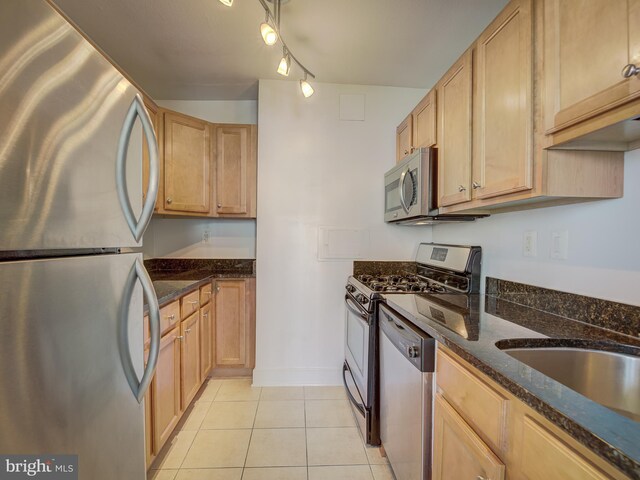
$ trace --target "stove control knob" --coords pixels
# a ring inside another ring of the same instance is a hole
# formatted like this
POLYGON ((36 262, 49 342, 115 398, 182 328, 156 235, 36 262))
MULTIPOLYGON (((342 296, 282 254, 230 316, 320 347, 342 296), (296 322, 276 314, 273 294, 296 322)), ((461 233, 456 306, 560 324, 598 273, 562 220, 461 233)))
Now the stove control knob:
POLYGON ((352 293, 356 290, 354 286, 352 285, 348 285, 347 284, 346 289, 349 293, 352 293))
POLYGON ((411 346, 407 348, 407 353, 409 357, 410 358, 418 358, 419 356, 419 347, 415 346, 411 346))
POLYGON ((362 304, 366 304, 370 301, 369 300, 364 294, 359 294, 356 296, 356 300, 362 304))

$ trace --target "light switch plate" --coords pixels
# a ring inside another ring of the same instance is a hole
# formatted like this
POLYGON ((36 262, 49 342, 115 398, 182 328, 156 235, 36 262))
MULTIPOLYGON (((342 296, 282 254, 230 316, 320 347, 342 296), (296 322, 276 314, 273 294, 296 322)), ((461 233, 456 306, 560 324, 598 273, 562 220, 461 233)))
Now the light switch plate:
POLYGON ((537 257, 537 231, 525 231, 523 235, 523 256, 528 257, 537 257))
POLYGON ((553 259, 564 260, 568 259, 568 230, 562 230, 560 231, 553 231, 551 234, 551 244, 550 257, 553 259))

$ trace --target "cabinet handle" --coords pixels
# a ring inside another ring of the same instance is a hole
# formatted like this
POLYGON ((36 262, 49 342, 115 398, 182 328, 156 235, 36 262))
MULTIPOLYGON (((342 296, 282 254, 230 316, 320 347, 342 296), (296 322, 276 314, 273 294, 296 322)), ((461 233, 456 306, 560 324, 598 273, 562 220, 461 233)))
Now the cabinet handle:
POLYGON ((219 202, 217 205, 217 208, 222 208, 222 206, 219 202))
POLYGON ((216 293, 220 292, 220 287, 218 286, 216 286, 216 293))
POLYGON ((633 64, 627 64, 622 70, 622 76, 625 78, 629 78, 636 75, 640 74, 640 68, 633 64))
POLYGON ((476 478, 476 480, 487 480, 486 478, 480 475, 479 474, 476 478))
POLYGON ((203 313, 203 318, 208 318, 208 313, 203 313))
POLYGON ((175 314, 173 314, 168 316, 167 315, 167 319, 170 321, 173 321, 175 318, 175 314))
POLYGON ((186 329, 185 332, 187 334, 189 334, 191 330, 192 329, 186 329))
POLYGON ((178 336, 174 339, 182 341, 184 338, 184 336, 178 336))
POLYGON ((476 189, 480 188, 482 186, 479 183, 474 181, 472 184, 473 188, 476 189))
POLYGON ((196 305, 200 302, 196 300, 197 301, 188 301, 188 303, 190 303, 192 305, 196 305))
POLYGON ((166 204, 170 204, 172 203, 172 199, 171 197, 167 197, 166 202, 168 203, 166 204))
POLYGON ((465 187, 462 185, 460 185, 459 188, 459 192, 463 192, 466 191, 466 187, 465 187))
POLYGON ((404 153, 405 155, 409 154, 409 150, 405 150, 404 153))

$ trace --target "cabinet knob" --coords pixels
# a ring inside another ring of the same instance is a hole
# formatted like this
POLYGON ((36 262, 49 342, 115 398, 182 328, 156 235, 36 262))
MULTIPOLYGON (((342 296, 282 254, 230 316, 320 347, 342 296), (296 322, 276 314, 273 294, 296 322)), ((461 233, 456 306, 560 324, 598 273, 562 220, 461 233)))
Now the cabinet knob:
POLYGON ((405 150, 404 153, 405 155, 409 154, 409 150, 405 150))
POLYGON ((217 205, 217 208, 222 208, 222 206, 219 202, 217 205))
POLYGON ((462 185, 460 185, 459 188, 459 192, 463 192, 466 191, 466 187, 465 187, 462 185))
POLYGON ((472 184, 472 187, 475 189, 477 189, 481 187, 481 185, 477 182, 474 181, 472 184))
POLYGON ((476 480, 486 480, 488 479, 484 479, 486 478, 480 475, 479 474, 476 478, 476 480))
POLYGON ((166 202, 168 203, 166 204, 170 204, 172 203, 172 199, 171 197, 167 197, 166 202))
POLYGON ((638 75, 640 72, 640 68, 633 64, 627 64, 622 70, 622 76, 625 78, 630 78, 630 77, 638 75))
POLYGON ((220 292, 220 287, 218 286, 216 286, 215 290, 217 291, 215 292, 220 292))

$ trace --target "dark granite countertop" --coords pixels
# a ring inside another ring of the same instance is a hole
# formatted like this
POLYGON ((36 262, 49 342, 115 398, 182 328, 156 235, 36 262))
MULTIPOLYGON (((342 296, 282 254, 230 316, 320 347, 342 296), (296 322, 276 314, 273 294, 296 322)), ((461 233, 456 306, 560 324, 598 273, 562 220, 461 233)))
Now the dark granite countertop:
MULTIPOLYGON (((250 278, 255 277, 255 261, 251 259, 151 259, 144 262, 152 281, 160 307, 195 289, 217 278, 250 278)), ((148 307, 145 302, 145 313, 148 307)))
POLYGON ((384 296, 389 306, 456 353, 549 420, 567 432, 574 438, 632 478, 640 479, 640 424, 589 399, 515 359, 496 346, 508 347, 539 346, 577 346, 613 350, 640 355, 640 338, 559 316, 493 296, 472 296, 465 324, 450 329, 433 316, 426 300, 438 295, 389 294, 384 296))

